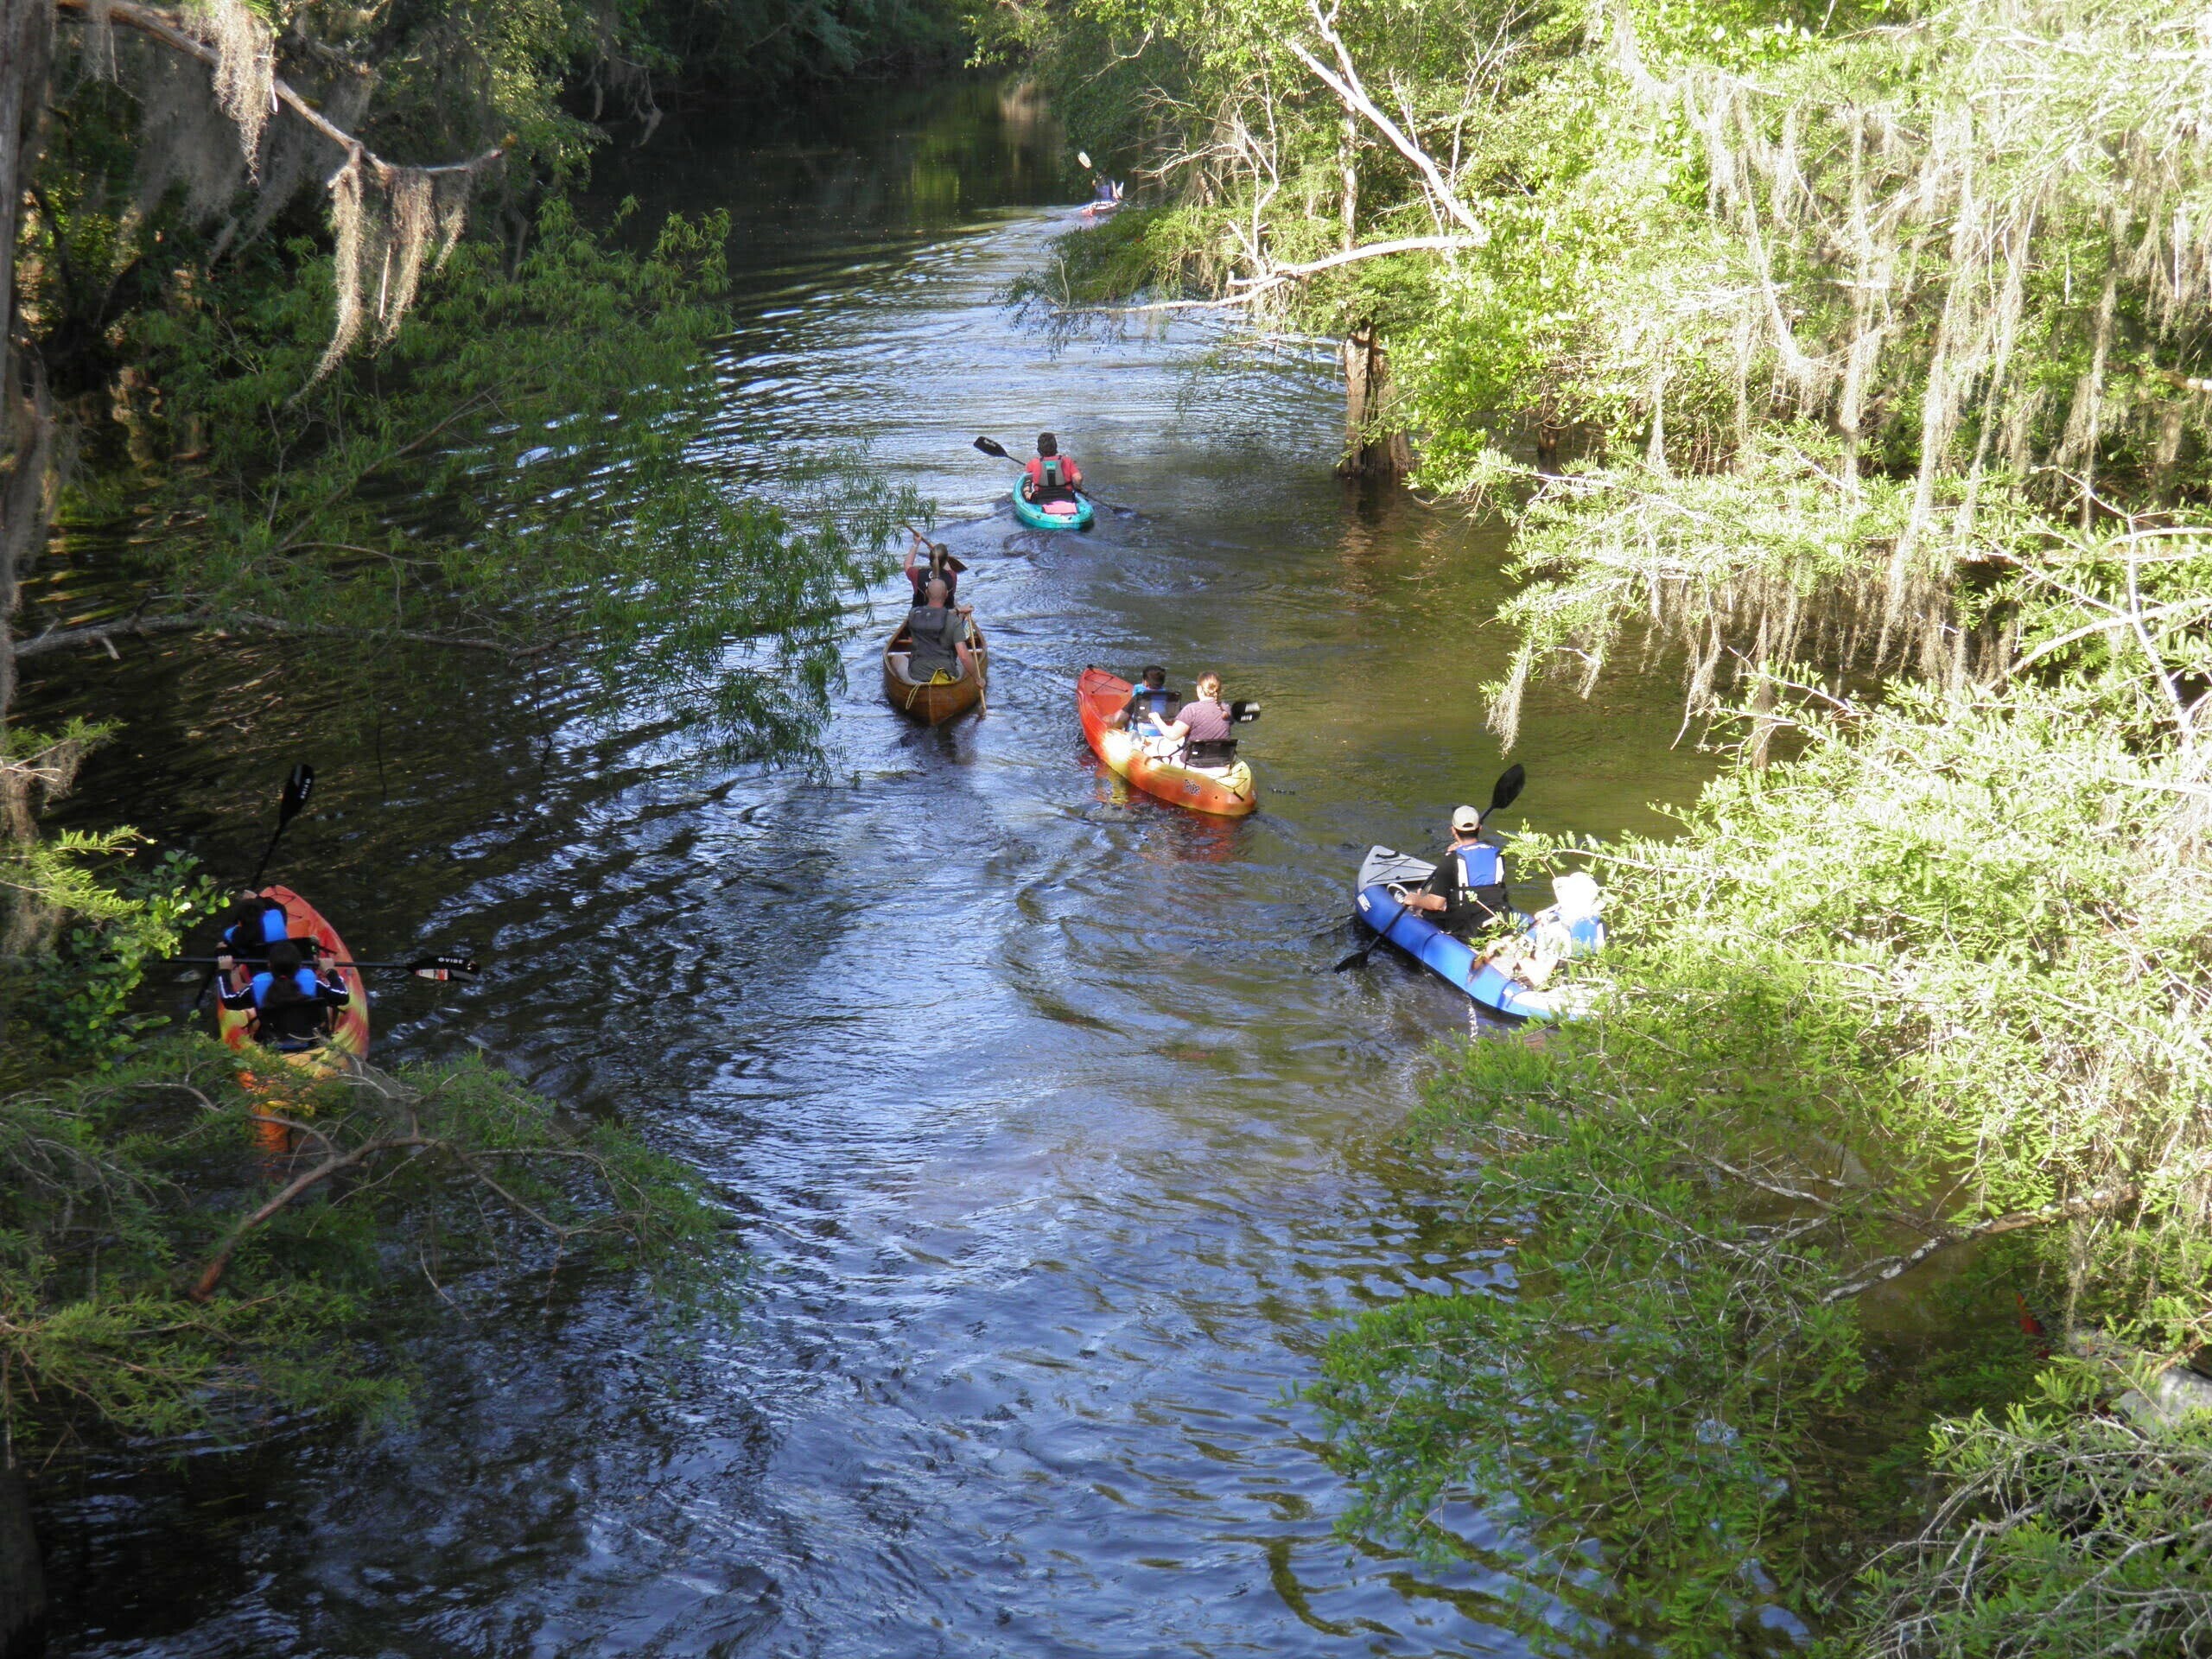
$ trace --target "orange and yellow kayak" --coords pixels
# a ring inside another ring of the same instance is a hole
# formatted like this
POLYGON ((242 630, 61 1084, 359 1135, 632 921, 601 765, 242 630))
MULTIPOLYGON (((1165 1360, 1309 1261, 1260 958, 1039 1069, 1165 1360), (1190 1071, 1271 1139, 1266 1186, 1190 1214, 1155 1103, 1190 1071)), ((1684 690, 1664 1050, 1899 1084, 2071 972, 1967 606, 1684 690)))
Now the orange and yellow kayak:
MULTIPOLYGON (((337 1012, 330 1036, 322 1043, 310 1049, 278 1057, 289 1066, 319 1079, 345 1069, 350 1060, 365 1056, 370 1044, 369 994, 364 976, 349 969, 346 977, 351 995, 348 1005, 337 1012)), ((289 918, 289 936, 295 939, 313 938, 325 955, 340 963, 353 960, 345 942, 330 923, 303 898, 281 885, 263 888, 261 896, 283 904, 289 918)), ((251 1039, 251 1013, 225 1008, 218 1002, 219 1034, 228 1046, 242 1053, 258 1048, 251 1039)))
POLYGON ((1257 809, 1256 787, 1249 767, 1241 759, 1224 769, 1197 769, 1147 753, 1142 743, 1126 730, 1113 728, 1108 723, 1125 703, 1133 688, 1131 683, 1096 666, 1086 669, 1077 680, 1076 696, 1077 709, 1088 742, 1105 765, 1135 787, 1162 800, 1202 812, 1230 817, 1248 816, 1257 809))

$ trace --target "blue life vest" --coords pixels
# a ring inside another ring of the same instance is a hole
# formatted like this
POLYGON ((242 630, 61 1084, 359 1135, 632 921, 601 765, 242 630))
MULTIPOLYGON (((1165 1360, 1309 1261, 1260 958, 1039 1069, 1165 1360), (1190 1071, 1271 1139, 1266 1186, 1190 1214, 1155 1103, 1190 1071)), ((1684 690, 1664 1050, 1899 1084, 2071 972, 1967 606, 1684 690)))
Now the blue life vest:
POLYGON ((1478 843, 1474 846, 1456 849, 1454 855, 1460 865, 1462 893, 1470 895, 1480 889, 1497 887, 1504 881, 1502 858, 1498 849, 1487 843, 1478 843))
POLYGON ((1136 718, 1150 718, 1164 729, 1173 720, 1179 698, 1172 689, 1162 687, 1155 690, 1141 684, 1135 689, 1133 695, 1139 702, 1136 718))
MULTIPOLYGON (((322 987, 315 969, 303 964, 293 975, 293 982, 303 997, 312 1001, 321 995, 322 987)), ((265 969, 252 977, 251 988, 257 1011, 265 1006, 269 990, 274 982, 275 976, 265 969)))
POLYGON ((234 954, 257 957, 265 956, 269 945, 289 938, 289 915, 282 905, 267 900, 257 919, 251 918, 225 931, 224 938, 234 954), (258 937, 255 937, 257 925, 258 937))

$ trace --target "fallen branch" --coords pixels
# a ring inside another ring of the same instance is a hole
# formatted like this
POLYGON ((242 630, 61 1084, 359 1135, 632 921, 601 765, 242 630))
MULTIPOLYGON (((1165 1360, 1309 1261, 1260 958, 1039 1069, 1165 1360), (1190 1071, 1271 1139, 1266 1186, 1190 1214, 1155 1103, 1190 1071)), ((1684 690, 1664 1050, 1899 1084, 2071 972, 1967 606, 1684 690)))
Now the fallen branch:
POLYGON ((1910 1251, 1885 1259, 1856 1279, 1830 1289, 1820 1298, 1823 1306, 1838 1302, 1896 1279, 1942 1249, 1979 1239, 2045 1225, 2114 1209, 2135 1198, 2139 1189, 2132 1183, 2103 1189, 2037 1210, 2011 1212, 1961 1230, 1948 1230, 1933 1236, 1910 1251))

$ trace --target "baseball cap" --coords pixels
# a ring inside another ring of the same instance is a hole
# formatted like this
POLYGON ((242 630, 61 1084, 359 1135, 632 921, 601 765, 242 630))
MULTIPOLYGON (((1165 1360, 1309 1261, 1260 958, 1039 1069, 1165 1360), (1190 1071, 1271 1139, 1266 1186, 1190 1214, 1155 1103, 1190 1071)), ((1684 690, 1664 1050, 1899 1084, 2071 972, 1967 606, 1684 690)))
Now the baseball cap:
POLYGON ((1481 814, 1472 805, 1464 804, 1454 810, 1451 817, 1451 826, 1454 830, 1464 832, 1480 830, 1481 814))

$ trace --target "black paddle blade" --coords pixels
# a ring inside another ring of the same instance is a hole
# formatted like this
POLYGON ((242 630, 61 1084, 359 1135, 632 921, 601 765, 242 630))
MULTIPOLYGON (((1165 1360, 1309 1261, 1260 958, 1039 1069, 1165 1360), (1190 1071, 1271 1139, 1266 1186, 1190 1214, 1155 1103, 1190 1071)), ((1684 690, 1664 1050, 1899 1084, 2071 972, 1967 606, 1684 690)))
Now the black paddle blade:
POLYGON ((311 793, 315 776, 312 765, 302 761, 295 765, 286 780, 280 800, 280 824, 287 823, 302 810, 311 793))
POLYGON ((1333 964, 1332 971, 1340 972, 1357 966, 1363 966, 1375 947, 1375 943, 1370 943, 1333 964))
POLYGON ((465 977, 475 977, 481 972, 476 959, 457 955, 436 955, 418 959, 407 964, 407 970, 417 976, 442 981, 457 975, 465 977))
POLYGON ((1011 459, 1007 450, 996 442, 986 436, 979 435, 974 440, 974 447, 983 453, 1000 458, 1011 459))
POLYGON ((1497 779, 1488 812, 1495 813, 1511 804, 1522 791, 1526 781, 1525 768, 1517 762, 1497 779))

